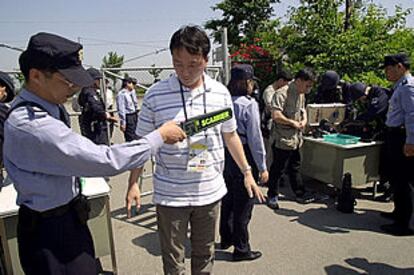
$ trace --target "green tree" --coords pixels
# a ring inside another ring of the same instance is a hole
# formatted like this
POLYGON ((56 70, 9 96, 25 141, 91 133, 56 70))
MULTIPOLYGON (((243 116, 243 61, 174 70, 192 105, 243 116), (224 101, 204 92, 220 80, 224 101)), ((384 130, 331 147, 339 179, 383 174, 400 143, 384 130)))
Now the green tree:
POLYGON ((317 71, 322 72, 332 69, 336 71, 347 79, 353 81, 364 81, 371 84, 387 85, 387 82, 383 80, 383 72, 379 68, 385 54, 405 51, 413 56, 413 48, 414 34, 413 30, 405 27, 405 18, 412 10, 403 10, 397 6, 395 15, 388 16, 386 10, 373 4, 354 6, 350 19, 350 25, 348 29, 344 30, 345 13, 339 9, 344 5, 344 0, 301 0, 300 6, 291 8, 288 14, 288 24, 273 32, 280 37, 276 40, 287 58, 287 62, 294 68, 306 65, 314 67, 317 71))
POLYGON ((148 73, 153 76, 154 80, 154 83, 160 80, 159 77, 162 71, 162 69, 156 68, 155 69, 155 64, 153 64, 150 66, 154 68, 149 70, 148 69, 148 73))
MULTIPOLYGON (((124 60, 124 55, 119 55, 115 52, 110 51, 102 60, 102 63, 101 67, 104 68, 120 68, 123 66, 124 60)), ((114 87, 115 87, 116 79, 117 78, 111 75, 109 78, 112 79, 114 87)), ((112 73, 119 74, 119 71, 107 70, 112 73)))
POLYGON ((207 21, 204 28, 212 30, 216 42, 221 42, 220 29, 223 27, 227 27, 228 35, 228 42, 231 47, 237 47, 242 43, 251 43, 255 37, 255 33, 267 25, 265 23, 272 17, 273 9, 271 4, 280 2, 280 0, 224 0, 211 8, 214 10, 222 10, 222 19, 215 19, 207 21))

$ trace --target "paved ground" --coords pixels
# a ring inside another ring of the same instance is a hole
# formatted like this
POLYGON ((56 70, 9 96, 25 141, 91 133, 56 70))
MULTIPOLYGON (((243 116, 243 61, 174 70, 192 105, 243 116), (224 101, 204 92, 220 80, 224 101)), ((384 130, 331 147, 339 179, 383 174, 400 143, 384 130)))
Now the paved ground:
MULTIPOLYGON (((263 252, 263 257, 254 262, 242 263, 231 263, 231 249, 226 251, 216 250, 215 274, 381 274, 414 274, 414 237, 395 237, 386 235, 379 231, 379 226, 389 222, 379 216, 379 211, 391 211, 392 203, 381 203, 373 201, 365 189, 358 189, 358 203, 354 214, 343 214, 334 208, 334 199, 330 198, 321 202, 301 205, 289 200, 289 188, 285 187, 281 189, 287 194, 287 198, 281 202, 281 210, 274 211, 263 205, 255 206, 250 228, 252 248, 263 252)), ((138 215, 128 220, 123 209, 128 175, 125 173, 111 179, 111 212, 119 274, 162 274, 162 266, 158 241, 155 211, 150 195, 143 198, 143 205, 138 215)), ((104 270, 111 270, 111 264, 109 256, 101 259, 104 270)), ((327 193, 331 192, 324 185, 312 184, 314 188, 327 193)), ((151 190, 151 179, 144 181, 144 190, 151 190)), ((121 142, 120 134, 116 131, 115 142, 121 142)), ((190 261, 187 253, 187 268, 190 261)))

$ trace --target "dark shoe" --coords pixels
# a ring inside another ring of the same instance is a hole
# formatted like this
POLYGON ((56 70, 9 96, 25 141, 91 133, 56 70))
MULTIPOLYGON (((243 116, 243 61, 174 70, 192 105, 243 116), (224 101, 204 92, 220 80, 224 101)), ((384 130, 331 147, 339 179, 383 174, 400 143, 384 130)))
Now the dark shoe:
POLYGON ((395 221, 397 218, 395 212, 381 212, 380 215, 381 217, 391 220, 395 221))
POLYGON ((410 229, 408 226, 404 226, 397 223, 393 223, 393 224, 382 225, 380 228, 386 233, 390 234, 394 236, 413 236, 414 234, 414 230, 410 229))
POLYGON ((305 204, 311 203, 315 201, 315 196, 313 194, 306 192, 306 193, 300 196, 296 196, 296 200, 298 203, 305 204))
POLYGON ((249 253, 245 254, 237 254, 233 253, 233 261, 252 261, 257 259, 261 257, 262 255, 263 254, 259 251, 250 251, 249 253))
POLYGON ((392 200, 393 196, 393 194, 389 194, 385 193, 375 198, 375 201, 386 202, 390 202, 392 200))
POLYGON ((225 242, 221 242, 220 245, 220 249, 222 250, 226 250, 232 246, 232 244, 230 243, 225 242))
POLYGON ((268 198, 267 202, 267 206, 272 209, 276 210, 279 209, 278 198, 277 196, 269 198, 268 198))

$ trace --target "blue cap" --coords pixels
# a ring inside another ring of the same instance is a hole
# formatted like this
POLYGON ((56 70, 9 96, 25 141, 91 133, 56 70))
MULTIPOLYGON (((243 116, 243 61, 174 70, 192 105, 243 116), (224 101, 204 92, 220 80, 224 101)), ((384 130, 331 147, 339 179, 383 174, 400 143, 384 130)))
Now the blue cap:
POLYGON ((245 80, 252 79, 259 80, 258 78, 254 76, 254 70, 252 66, 248 64, 235 64, 231 70, 231 79, 236 80, 245 80))
POLYGON ((22 54, 20 58, 25 62, 29 63, 31 67, 41 69, 53 69, 59 72, 69 81, 80 87, 87 87, 93 84, 93 80, 82 65, 83 53, 83 49, 82 45, 57 35, 49 33, 42 32, 32 36, 29 41, 27 48, 22 54))
POLYGON ((402 64, 405 68, 409 69, 410 67, 410 61, 408 56, 404 53, 397 53, 399 54, 394 54, 385 56, 384 58, 384 62, 381 68, 385 68, 387 66, 391 66, 399 64, 402 64))

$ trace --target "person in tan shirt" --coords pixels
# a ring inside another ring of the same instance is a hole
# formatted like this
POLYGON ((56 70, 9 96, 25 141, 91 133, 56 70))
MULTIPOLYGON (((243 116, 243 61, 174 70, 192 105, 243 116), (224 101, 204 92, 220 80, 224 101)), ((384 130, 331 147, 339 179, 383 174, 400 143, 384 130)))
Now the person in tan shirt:
POLYGON ((309 92, 313 85, 316 79, 314 72, 308 68, 304 68, 297 73, 294 80, 288 85, 280 89, 275 93, 271 103, 272 117, 274 124, 274 128, 272 134, 274 142, 272 147, 274 159, 270 169, 270 173, 268 187, 268 206, 273 209, 278 209, 279 179, 284 172, 288 176, 290 184, 296 196, 297 201, 303 203, 311 201, 311 197, 305 190, 299 170, 301 165, 301 156, 299 150, 303 142, 302 133, 307 123, 307 117, 305 109, 305 93, 309 92))

